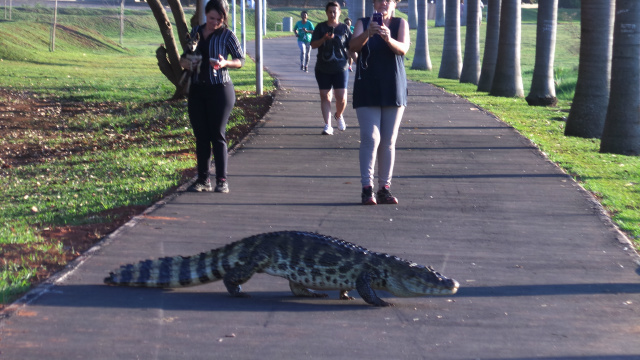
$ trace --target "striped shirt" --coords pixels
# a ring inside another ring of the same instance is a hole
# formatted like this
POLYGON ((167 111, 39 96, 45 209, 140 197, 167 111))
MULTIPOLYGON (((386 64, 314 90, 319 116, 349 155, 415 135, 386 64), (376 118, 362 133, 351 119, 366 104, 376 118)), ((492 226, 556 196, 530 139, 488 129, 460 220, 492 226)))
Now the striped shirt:
MULTIPOLYGON (((202 59, 199 76, 194 72, 192 83, 217 84, 223 84, 231 81, 227 68, 217 69, 215 76, 208 58, 213 58, 218 59, 220 54, 226 60, 230 54, 232 59, 241 59, 244 65, 244 54, 240 44, 237 38, 233 32, 225 27, 222 27, 211 34, 208 39, 199 42, 197 50, 202 56, 202 59)), ((204 40, 203 31, 206 24, 202 24, 192 30, 192 36, 196 32, 200 32, 200 38, 204 40)))

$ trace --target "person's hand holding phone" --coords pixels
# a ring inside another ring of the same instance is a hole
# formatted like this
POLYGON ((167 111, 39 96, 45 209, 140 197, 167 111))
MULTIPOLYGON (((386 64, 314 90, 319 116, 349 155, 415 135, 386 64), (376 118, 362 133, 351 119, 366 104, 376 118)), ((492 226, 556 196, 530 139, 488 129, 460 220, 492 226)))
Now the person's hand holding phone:
POLYGON ((325 42, 328 40, 333 38, 334 36, 334 29, 333 27, 329 27, 329 30, 324 34, 323 38, 325 42))
POLYGON ((218 70, 226 66, 226 60, 221 56, 223 55, 219 55, 218 58, 209 58, 210 65, 212 66, 213 70, 213 74, 216 75, 218 70))
POLYGON ((380 29, 383 24, 382 21, 382 14, 380 13, 373 13, 372 17, 370 19, 367 30, 368 32, 368 36, 370 37, 375 35, 376 34, 380 34, 380 29))

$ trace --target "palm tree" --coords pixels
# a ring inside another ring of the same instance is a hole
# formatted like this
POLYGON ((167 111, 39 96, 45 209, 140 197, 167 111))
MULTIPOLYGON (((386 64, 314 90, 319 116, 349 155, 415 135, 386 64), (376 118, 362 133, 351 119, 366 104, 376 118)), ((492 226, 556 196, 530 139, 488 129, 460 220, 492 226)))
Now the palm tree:
POLYGON ((600 151, 604 153, 612 153, 628 155, 640 155, 640 55, 640 30, 640 2, 636 0, 616 0, 616 9, 613 46, 612 50, 611 87, 609 102, 601 144, 600 151))
POLYGON ((554 78, 554 60, 557 26, 557 14, 558 0, 546 0, 538 3, 535 62, 531 88, 529 93, 525 99, 530 106, 555 106, 557 103, 554 78))
POLYGON ((417 1, 415 0, 408 0, 408 12, 407 12, 409 28, 412 29, 416 29, 418 25, 417 5, 417 1))
POLYGON ((468 0, 465 5, 467 16, 467 21, 465 45, 465 49, 462 70, 460 77, 460 82, 465 83, 471 83, 477 85, 480 73, 480 47, 479 43, 480 33, 480 0, 468 0))
POLYGON ((493 82, 491 88, 490 95, 494 96, 513 97, 524 97, 524 93, 522 81, 520 62, 521 28, 521 0, 503 0, 501 8, 499 40, 498 54, 493 82))
POLYGON ((500 20, 501 0, 489 0, 488 4, 485 43, 484 53, 479 81, 477 90, 481 91, 490 92, 495 72, 496 60, 497 62, 499 36, 500 20))
POLYGON ((462 65, 460 30, 459 2, 456 0, 450 0, 446 3, 445 26, 443 45, 443 50, 441 63, 438 78, 459 79, 462 65))
POLYGON ((573 100, 566 124, 565 135, 589 138, 601 138, 608 106, 610 89, 609 84, 611 73, 611 49, 613 41, 613 34, 615 2, 587 1, 581 4, 581 25, 578 76, 573 100))
POLYGON ((411 68, 421 70, 431 70, 432 66, 429 54, 427 24, 428 4, 427 0, 417 0, 417 10, 418 20, 417 37, 414 57, 411 68))
MULTIPOLYGON (((436 9, 435 14, 436 12, 435 25, 437 27, 444 27, 445 25, 445 4, 446 0, 436 0, 436 9)), ((451 0, 454 1, 458 1, 456 0, 451 0)))

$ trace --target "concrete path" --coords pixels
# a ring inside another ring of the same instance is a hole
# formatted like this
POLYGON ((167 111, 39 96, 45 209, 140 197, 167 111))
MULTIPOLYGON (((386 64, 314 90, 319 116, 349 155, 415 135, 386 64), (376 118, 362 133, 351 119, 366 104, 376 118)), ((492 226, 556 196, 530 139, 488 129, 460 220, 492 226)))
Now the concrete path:
POLYGON ((265 51, 268 67, 283 86, 264 122, 229 160, 231 194, 178 192, 115 232, 71 269, 28 295, 13 314, 0 322, 0 359, 531 359, 640 359, 640 274, 635 253, 605 217, 592 197, 549 161, 533 145, 508 126, 468 102, 425 84, 410 83, 409 103, 399 137, 393 189, 400 205, 359 206, 358 127, 353 108, 346 112, 348 129, 333 136, 321 136, 322 122, 314 75, 298 71, 296 42, 293 38, 267 40, 265 51), (380 296, 397 304, 392 308, 373 308, 361 300, 339 301, 334 291, 329 299, 302 299, 292 297, 286 280, 257 274, 243 288, 253 296, 248 299, 229 298, 221 282, 173 291, 108 287, 101 284, 107 273, 121 264, 168 255, 190 255, 258 233, 280 230, 309 230, 341 238, 366 247, 430 265, 462 283, 458 295, 438 298, 394 298, 385 293, 380 296))

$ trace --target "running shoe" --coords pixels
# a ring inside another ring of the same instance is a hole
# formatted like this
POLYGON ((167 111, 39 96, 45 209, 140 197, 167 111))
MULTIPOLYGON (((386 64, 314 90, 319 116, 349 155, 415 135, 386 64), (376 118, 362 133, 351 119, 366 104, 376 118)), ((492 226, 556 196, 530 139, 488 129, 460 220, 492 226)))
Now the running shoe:
POLYGON ((195 192, 208 192, 212 191, 212 187, 211 183, 209 179, 202 179, 198 178, 189 188, 188 191, 195 192))
POLYGON ((325 124, 322 134, 325 135, 333 135, 333 129, 331 125, 327 124, 326 126, 325 124))
POLYGON ((338 124, 338 128, 341 132, 342 131, 346 130, 346 124, 344 119, 342 115, 339 118, 334 115, 334 117, 338 124))
POLYGON ((362 198, 362 204, 365 205, 375 205, 377 204, 376 199, 373 194, 373 187, 371 186, 367 186, 363 187, 361 196, 362 198))
POLYGON ((376 194, 377 199, 378 203, 383 204, 398 204, 398 199, 394 196, 391 193, 388 185, 387 185, 378 190, 376 194))
POLYGON ((226 179, 220 179, 216 180, 216 186, 214 191, 216 192, 223 193, 229 193, 229 188, 228 183, 226 179))

